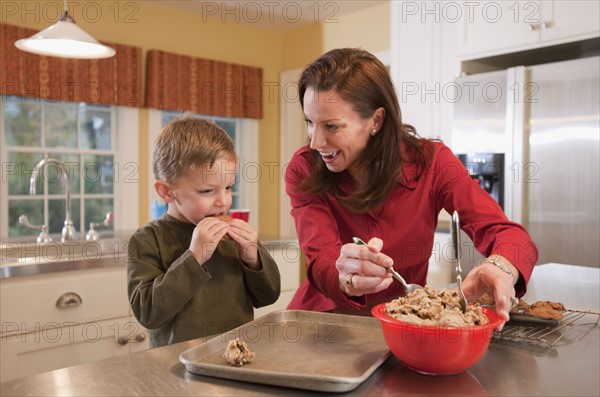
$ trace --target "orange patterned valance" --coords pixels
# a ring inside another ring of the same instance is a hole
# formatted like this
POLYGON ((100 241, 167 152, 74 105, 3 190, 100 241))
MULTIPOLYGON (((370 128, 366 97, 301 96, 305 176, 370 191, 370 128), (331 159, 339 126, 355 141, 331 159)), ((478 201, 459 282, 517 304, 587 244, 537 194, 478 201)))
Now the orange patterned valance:
POLYGON ((261 68, 240 65, 175 54, 157 50, 149 50, 147 54, 146 89, 146 107, 168 110, 196 112, 200 114, 247 118, 262 118, 262 94, 263 74, 261 68))
POLYGON ((0 94, 20 96, 51 100, 140 107, 142 96, 141 89, 142 53, 141 48, 136 47, 103 42, 116 50, 116 56, 105 59, 91 60, 69 59, 36 55, 18 49, 13 45, 16 40, 32 36, 38 31, 6 24, 0 24, 0 94))

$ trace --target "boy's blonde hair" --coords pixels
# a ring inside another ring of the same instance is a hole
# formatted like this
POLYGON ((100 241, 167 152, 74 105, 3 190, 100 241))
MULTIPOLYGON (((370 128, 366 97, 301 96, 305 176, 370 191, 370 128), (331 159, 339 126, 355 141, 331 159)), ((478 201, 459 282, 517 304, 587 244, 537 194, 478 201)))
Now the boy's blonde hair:
POLYGON ((237 161, 237 156, 235 152, 234 143, 227 133, 222 128, 207 120, 195 116, 186 115, 172 121, 163 129, 157 138, 153 154, 153 171, 156 179, 174 183, 176 179, 187 174, 203 164, 213 165, 218 158, 226 158, 233 161, 237 161))

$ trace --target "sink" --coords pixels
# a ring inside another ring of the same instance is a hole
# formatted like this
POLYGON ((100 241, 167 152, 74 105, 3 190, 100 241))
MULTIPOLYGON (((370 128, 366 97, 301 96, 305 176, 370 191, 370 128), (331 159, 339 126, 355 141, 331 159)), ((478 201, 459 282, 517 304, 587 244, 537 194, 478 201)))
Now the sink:
POLYGON ((0 242, 0 278, 7 278, 45 273, 124 265, 126 252, 127 240, 121 239, 106 239, 95 241, 77 241, 42 243, 26 242, 0 242))

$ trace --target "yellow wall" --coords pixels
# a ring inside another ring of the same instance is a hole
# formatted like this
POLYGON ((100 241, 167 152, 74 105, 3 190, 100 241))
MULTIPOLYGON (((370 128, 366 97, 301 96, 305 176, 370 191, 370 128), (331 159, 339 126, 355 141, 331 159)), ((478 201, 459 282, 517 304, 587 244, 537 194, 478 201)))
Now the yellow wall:
MULTIPOLYGON (((263 77, 266 84, 278 84, 280 71, 303 67, 328 49, 345 46, 361 47, 373 51, 389 50, 389 5, 380 6, 361 12, 338 17, 336 23, 313 24, 285 33, 275 33, 250 24, 223 23, 219 20, 159 7, 150 2, 136 1, 103 1, 79 0, 71 3, 70 12, 80 27, 99 40, 141 47, 144 53, 150 49, 155 49, 263 68, 263 77)), ((3 5, 2 22, 41 30, 54 23, 62 7, 62 0, 42 1, 12 1, 10 10, 3 5)), ((264 101, 264 116, 260 123, 259 159, 261 164, 272 164, 279 161, 279 98, 271 98, 266 95, 264 101)), ((278 235, 279 191, 279 181, 273 181, 263 178, 260 182, 260 212, 259 227, 261 232, 268 235, 278 235)), ((140 200, 139 204, 140 220, 144 224, 149 218, 149 207, 147 170, 149 166, 147 109, 140 111, 140 200)))
POLYGON ((280 70, 285 71, 304 67, 323 53, 322 37, 323 37, 323 24, 311 24, 291 31, 284 34, 283 38, 282 61, 281 63, 282 69, 280 70))
POLYGON ((350 47, 359 47, 374 53, 390 50, 390 3, 385 3, 370 8, 341 16, 336 15, 325 19, 320 24, 313 24, 287 32, 283 35, 282 70, 290 70, 303 67, 325 52, 335 48, 350 47))
POLYGON ((359 47, 372 53, 390 50, 390 27, 391 21, 390 12, 390 3, 385 3, 380 5, 335 18, 338 22, 323 23, 323 48, 325 52, 335 48, 352 47, 359 47))

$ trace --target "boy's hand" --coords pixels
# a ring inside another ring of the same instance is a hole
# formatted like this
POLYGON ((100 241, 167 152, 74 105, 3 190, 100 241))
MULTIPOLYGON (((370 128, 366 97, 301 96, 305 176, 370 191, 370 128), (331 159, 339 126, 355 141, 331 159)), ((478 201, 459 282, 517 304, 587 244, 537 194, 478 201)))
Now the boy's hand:
POLYGON ((219 242, 228 231, 230 228, 229 224, 213 217, 206 217, 199 222, 194 230, 189 248, 193 255, 200 264, 203 264, 211 258, 219 242))
POLYGON ((229 223, 229 230, 227 232, 236 243, 241 254, 241 258, 248 267, 254 270, 258 270, 262 267, 259 262, 257 246, 258 244, 258 232, 248 223, 239 219, 232 219, 229 223))

